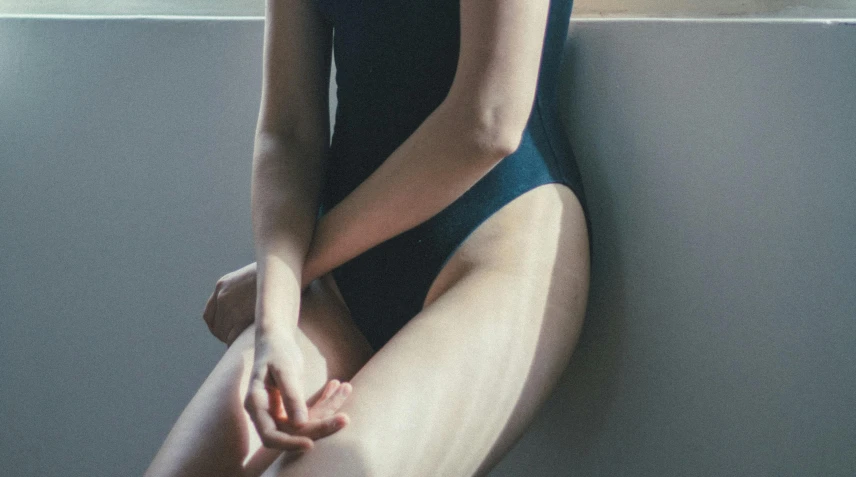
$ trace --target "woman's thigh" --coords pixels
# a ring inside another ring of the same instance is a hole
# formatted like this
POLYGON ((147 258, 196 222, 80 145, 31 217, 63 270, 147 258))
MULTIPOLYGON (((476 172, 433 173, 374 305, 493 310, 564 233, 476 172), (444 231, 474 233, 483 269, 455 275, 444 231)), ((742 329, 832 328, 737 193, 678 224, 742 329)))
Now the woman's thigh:
MULTIPOLYGON (((256 327, 250 326, 228 349, 182 413, 145 475, 154 477, 173 476, 258 476, 281 453, 263 448, 253 425, 243 407, 253 361, 254 333, 256 327)), ((304 387, 308 398, 316 396, 329 379, 349 380, 371 355, 371 349, 351 320, 346 307, 334 293, 330 276, 325 276, 309 288, 302 298, 297 339, 305 357, 304 387)))
POLYGON ((486 473, 522 434, 566 367, 581 328, 588 290, 588 244, 583 215, 578 201, 566 187, 553 185, 539 187, 516 199, 485 221, 456 252, 432 287, 433 293, 423 310, 376 353, 351 381, 354 390, 342 409, 351 417, 350 426, 318 443, 314 449, 302 456, 282 456, 264 476, 467 476, 486 473))

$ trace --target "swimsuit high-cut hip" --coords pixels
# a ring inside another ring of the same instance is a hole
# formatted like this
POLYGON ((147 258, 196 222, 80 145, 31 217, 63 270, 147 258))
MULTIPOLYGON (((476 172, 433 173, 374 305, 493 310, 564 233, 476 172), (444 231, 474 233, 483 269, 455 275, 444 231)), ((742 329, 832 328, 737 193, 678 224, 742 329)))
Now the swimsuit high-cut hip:
MULTIPOLYGON (((460 0, 315 0, 319 10, 333 26, 338 104, 326 179, 319 215, 331 209, 371 174, 399 146, 445 98, 455 74, 460 46, 460 0)), ((477 226, 511 200, 540 185, 556 182, 568 186, 586 207, 576 163, 558 114, 556 94, 557 82, 572 6, 572 0, 551 0, 535 102, 519 148, 503 160, 454 203, 430 219, 378 245, 334 269, 332 273, 355 322, 376 351, 420 311, 433 280, 457 248, 477 226)))

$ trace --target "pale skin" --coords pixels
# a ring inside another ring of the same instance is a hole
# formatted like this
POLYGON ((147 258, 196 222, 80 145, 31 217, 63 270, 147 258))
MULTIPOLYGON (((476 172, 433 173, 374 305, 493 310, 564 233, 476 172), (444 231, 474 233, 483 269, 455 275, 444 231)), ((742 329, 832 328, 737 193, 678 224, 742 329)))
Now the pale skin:
POLYGON ((457 250, 432 283, 421 311, 375 354, 353 322, 329 271, 365 250, 430 218, 456 199, 517 146, 533 102, 548 3, 525 0, 461 0, 461 48, 455 80, 447 98, 367 180, 316 223, 315 218, 329 135, 326 91, 330 34, 309 0, 284 0, 267 2, 262 98, 253 163, 253 219, 257 264, 226 275, 218 284, 204 315, 210 329, 230 347, 177 421, 146 474, 152 476, 423 476, 484 476, 520 437, 567 364, 577 340, 585 312, 589 271, 586 225, 579 202, 566 186, 547 183, 520 196, 484 221, 457 250))

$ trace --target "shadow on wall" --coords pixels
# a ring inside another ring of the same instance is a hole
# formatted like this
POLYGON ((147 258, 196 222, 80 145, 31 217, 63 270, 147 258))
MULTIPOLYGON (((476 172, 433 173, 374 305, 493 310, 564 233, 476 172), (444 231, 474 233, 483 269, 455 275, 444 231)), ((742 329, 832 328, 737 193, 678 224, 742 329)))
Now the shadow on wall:
MULTIPOLYGON (((617 237, 612 195, 607 177, 598 165, 596 148, 588 148, 593 141, 576 141, 570 131, 591 130, 571 123, 567 117, 562 117, 583 179, 592 229, 591 283, 586 318, 575 350, 553 393, 536 417, 535 421, 520 441, 490 475, 496 477, 527 475, 564 475, 572 468, 582 468, 579 463, 596 461, 600 438, 608 433, 607 418, 616 396, 620 351, 625 334, 626 299, 624 291, 624 266, 617 237)), ((572 59, 575 54, 574 42, 572 38, 566 44, 563 70, 561 74, 559 97, 563 114, 570 110, 574 97, 570 90, 578 80, 572 59)), ((586 78, 587 82, 597 83, 599 78, 586 78)))
MULTIPOLYGON (((587 315, 577 348, 556 392, 556 399, 548 412, 560 422, 573 423, 574 427, 562 426, 549 426, 557 434, 553 436, 558 442, 566 442, 571 455, 567 456, 570 462, 579 461, 591 451, 601 432, 606 426, 605 420, 615 396, 615 384, 624 334, 626 299, 624 291, 624 268, 617 230, 613 196, 608 179, 600 166, 594 141, 578 141, 575 136, 577 132, 591 129, 574 123, 567 112, 580 107, 571 103, 579 98, 572 91, 573 86, 581 81, 575 68, 576 44, 571 33, 566 44, 558 96, 562 102, 560 109, 583 180, 592 230, 592 254, 591 285, 587 315)), ((591 72, 586 72, 586 82, 597 84, 602 79, 590 76, 591 72)), ((582 107, 592 111, 596 109, 582 107)))

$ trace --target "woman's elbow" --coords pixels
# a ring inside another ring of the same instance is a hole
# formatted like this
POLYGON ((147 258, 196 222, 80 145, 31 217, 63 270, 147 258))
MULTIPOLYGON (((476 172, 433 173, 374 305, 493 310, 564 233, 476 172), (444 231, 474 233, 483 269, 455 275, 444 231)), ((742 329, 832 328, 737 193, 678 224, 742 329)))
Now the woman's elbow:
POLYGON ((480 161, 497 162, 519 149, 531 110, 531 103, 527 109, 510 103, 489 105, 477 103, 471 99, 454 101, 450 98, 444 105, 441 122, 445 125, 443 134, 449 138, 459 136, 480 161))
POLYGON ((488 131, 483 130, 478 134, 482 137, 478 141, 481 149, 489 160, 494 160, 498 161, 514 153, 519 147, 522 140, 523 128, 511 127, 502 126, 488 131))
POLYGON ((501 134, 501 138, 497 141, 496 148, 497 153, 503 158, 516 152, 522 141, 523 133, 526 125, 518 128, 516 127, 504 130, 501 134))
POLYGON ((470 129, 479 148, 489 160, 499 161, 515 152, 520 146, 528 118, 523 121, 519 114, 507 112, 496 111, 481 115, 481 119, 476 121, 470 129))

